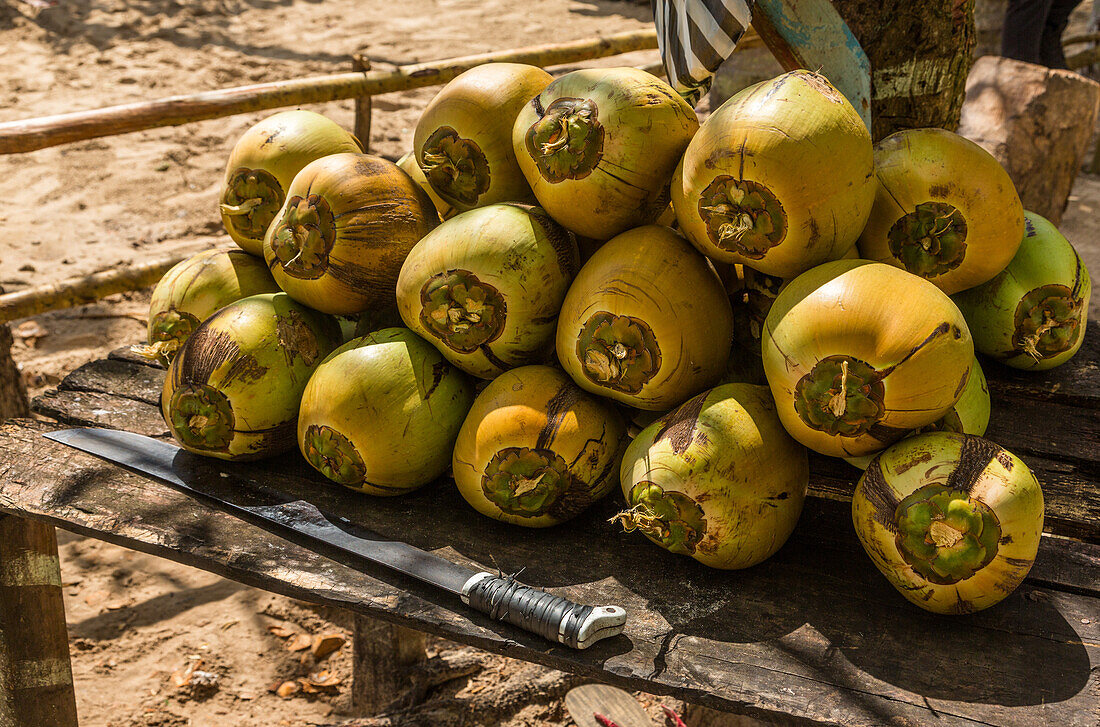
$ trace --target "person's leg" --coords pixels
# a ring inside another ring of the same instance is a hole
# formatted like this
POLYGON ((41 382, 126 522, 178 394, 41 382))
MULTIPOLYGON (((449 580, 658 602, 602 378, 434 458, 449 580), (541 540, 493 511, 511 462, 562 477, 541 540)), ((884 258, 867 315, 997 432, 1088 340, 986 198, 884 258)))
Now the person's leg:
POLYGON ((1062 43, 1062 37, 1067 26, 1072 12, 1082 0, 1052 0, 1043 30, 1040 46, 1040 54, 1041 62, 1051 68, 1067 68, 1062 43))
POLYGON ((1073 0, 1009 0, 1006 10, 1002 43, 1002 56, 1036 64, 1043 63, 1040 50, 1047 19, 1054 2, 1069 2, 1073 0))

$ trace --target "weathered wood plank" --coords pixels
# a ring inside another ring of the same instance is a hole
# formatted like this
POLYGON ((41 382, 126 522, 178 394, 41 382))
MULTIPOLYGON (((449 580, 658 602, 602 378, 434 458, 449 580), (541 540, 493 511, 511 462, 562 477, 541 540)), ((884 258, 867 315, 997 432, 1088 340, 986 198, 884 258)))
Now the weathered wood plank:
POLYGON ((158 408, 166 372, 161 369, 141 364, 109 359, 91 361, 81 366, 66 376, 57 388, 61 391, 88 392, 97 392, 145 403, 158 408))
POLYGON ((158 410, 142 402, 96 392, 82 392, 52 390, 34 398, 31 408, 34 412, 68 425, 118 428, 153 437, 165 437, 170 434, 158 410))
POLYGON ((158 361, 148 359, 133 352, 131 346, 124 346, 110 352, 108 355, 109 360, 123 361, 163 370, 167 368, 164 364, 158 361))
MULTIPOLYGON (((310 601, 336 605, 498 652, 587 675, 628 688, 675 695, 719 709, 761 716, 789 713, 815 724, 1046 725, 1093 726, 1100 711, 1100 598, 1064 591, 1046 581, 1028 582, 996 608, 962 618, 939 618, 908 605, 878 574, 853 535, 847 505, 811 499, 792 540, 771 560, 747 571, 718 572, 660 550, 640 537, 619 532, 605 520, 619 506, 609 500, 566 526, 539 531, 512 528, 478 516, 443 482, 402 498, 378 499, 358 496, 319 480, 295 456, 256 467, 202 461, 199 465, 251 484, 307 498, 326 510, 464 564, 513 572, 525 567, 524 579, 576 600, 624 605, 631 615, 626 634, 581 653, 562 649, 463 611, 449 598, 365 563, 360 573, 190 501, 175 491, 39 437, 43 424, 23 422, 0 428, 0 509, 40 518, 69 529, 201 567, 243 582, 310 601)), ((1076 573, 1073 588, 1081 590, 1081 563, 1062 564, 1064 544, 1045 537, 1037 572, 1057 581, 1061 570, 1076 573)))

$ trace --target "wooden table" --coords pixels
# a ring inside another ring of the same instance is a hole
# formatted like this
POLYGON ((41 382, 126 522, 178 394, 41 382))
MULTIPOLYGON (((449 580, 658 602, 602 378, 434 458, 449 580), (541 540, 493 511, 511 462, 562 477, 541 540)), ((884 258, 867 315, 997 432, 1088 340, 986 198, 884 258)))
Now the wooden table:
POLYGON ((466 611, 453 599, 378 567, 341 565, 190 500, 172 489, 42 438, 40 432, 70 424, 118 427, 157 437, 168 436, 157 407, 163 372, 121 352, 82 367, 34 403, 35 409, 61 424, 16 419, 0 427, 0 511, 192 565, 253 586, 311 602, 333 605, 510 656, 581 674, 624 687, 677 696, 712 708, 762 717, 790 715, 813 724, 874 725, 1100 725, 1100 356, 1100 330, 1093 324, 1082 352, 1069 364, 1046 374, 1029 374, 986 365, 995 402, 988 436, 1023 457, 1045 486, 1048 531, 1029 579, 1006 601, 979 614, 947 618, 922 612, 901 598, 871 564, 853 533, 847 498, 858 473, 839 460, 813 459, 812 496, 789 543, 766 563, 742 572, 718 572, 666 552, 606 522, 620 504, 612 498, 567 525, 539 532, 510 527, 485 519, 465 505, 447 481, 395 500, 358 496, 320 479, 296 455, 254 465, 210 464, 253 486, 291 493, 375 530, 474 567, 522 573, 524 580, 581 602, 624 605, 630 616, 625 634, 582 653, 557 647, 466 611))

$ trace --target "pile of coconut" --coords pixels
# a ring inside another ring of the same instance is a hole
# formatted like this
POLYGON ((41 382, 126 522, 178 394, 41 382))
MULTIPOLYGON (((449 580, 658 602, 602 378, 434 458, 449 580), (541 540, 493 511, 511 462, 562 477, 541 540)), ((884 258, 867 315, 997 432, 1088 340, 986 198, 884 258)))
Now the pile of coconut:
POLYGON ((1035 557, 1043 522, 1042 489, 1022 461, 983 437, 989 417, 989 393, 975 352, 1013 367, 1042 370, 1067 361, 1081 346, 1090 292, 1089 275, 1070 243, 1045 219, 1024 211, 1010 178, 987 151, 938 128, 902 131, 875 143, 854 107, 821 75, 799 70, 745 89, 699 124, 693 109, 659 78, 632 68, 579 70, 555 79, 539 68, 493 63, 465 72, 441 90, 418 121, 413 150, 397 163, 365 153, 353 134, 307 110, 275 114, 246 132, 230 154, 220 209, 227 231, 242 250, 204 252, 171 270, 154 291, 146 355, 170 361, 162 398, 163 414, 180 446, 203 455, 239 461, 274 456, 296 447, 324 477, 367 496, 398 496, 447 476, 480 515, 527 527, 557 526, 620 487, 625 502, 615 520, 667 549, 717 568, 749 568, 777 552, 797 524, 809 481, 808 449, 864 467, 853 501, 853 525, 875 564, 908 600, 934 612, 965 613, 993 605, 1021 583, 1035 557))

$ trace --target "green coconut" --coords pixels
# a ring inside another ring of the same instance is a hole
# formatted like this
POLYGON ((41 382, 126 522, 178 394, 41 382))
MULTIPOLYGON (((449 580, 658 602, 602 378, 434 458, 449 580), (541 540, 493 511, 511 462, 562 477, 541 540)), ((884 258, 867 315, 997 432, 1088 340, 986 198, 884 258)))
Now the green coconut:
POLYGON ((414 153, 416 162, 435 193, 457 210, 462 211, 499 202, 534 202, 531 190, 517 161, 512 142, 512 125, 522 107, 546 88, 554 80, 550 74, 538 67, 519 63, 487 63, 465 71, 444 86, 428 105, 418 121, 414 134, 414 153))
POLYGON ((405 172, 388 160, 364 154, 334 154, 310 163, 295 177, 288 190, 287 200, 266 233, 263 255, 278 285, 296 300, 322 312, 347 315, 392 307, 400 268, 412 247, 440 222, 435 209, 424 190, 405 172))
POLYGON ((800 69, 750 87, 733 96, 708 117, 690 143, 671 183, 671 197, 681 232, 704 254, 718 261, 745 264, 768 275, 791 278, 816 265, 842 257, 855 243, 870 213, 875 195, 873 148, 870 135, 859 113, 824 76, 800 69))
POLYGON ((428 234, 412 250, 402 267, 397 287, 398 309, 407 326, 433 344, 448 360, 465 371, 481 378, 491 378, 512 367, 545 362, 552 357, 558 310, 579 267, 577 246, 571 235, 540 208, 514 204, 494 204, 457 215, 428 234))
POLYGON ((405 328, 389 328, 352 340, 336 349, 319 365, 304 390, 298 421, 298 444, 307 461, 327 478, 353 489, 374 495, 399 495, 444 476, 450 463, 455 439, 474 398, 474 389, 466 376, 443 360, 436 350, 405 328))
MULTIPOLYGON (((932 431, 944 431, 982 436, 986 431, 990 417, 991 406, 989 390, 986 379, 976 356, 959 399, 951 409, 939 419, 930 424, 912 431, 909 436, 932 431)), ((862 457, 845 457, 846 461, 864 471, 875 455, 866 455, 862 457)))
POLYGON ((296 441, 296 422, 303 389, 317 365, 341 342, 339 325, 334 319, 299 304, 284 293, 255 295, 227 305, 199 325, 179 350, 168 371, 161 398, 162 413, 174 438, 184 448, 198 454, 224 459, 249 460, 271 456, 293 448, 296 441))
POLYGON ((610 403, 585 393, 557 369, 546 366, 527 366, 506 371, 488 384, 476 399, 460 431, 453 453, 452 469, 456 485, 467 502, 479 512, 497 520, 529 527, 545 527, 561 523, 580 513, 613 489, 627 437, 623 418, 610 403))
POLYGON ((994 605, 1013 592, 1029 573, 1038 549, 1044 521, 1043 493, 1034 475, 1018 457, 994 443, 977 436, 947 432, 931 432, 901 441, 873 459, 858 483, 852 501, 852 518, 858 537, 877 568, 904 597, 921 608, 941 614, 968 614, 994 605))
POLYGON ((219 206, 224 225, 231 238, 244 250, 261 257, 264 237, 268 227, 284 203, 289 185, 297 173, 312 161, 331 154, 363 152, 362 146, 355 136, 324 116, 306 110, 292 110, 275 114, 254 125, 236 143, 227 164, 219 206))
POLYGON ((749 568, 771 556, 784 544, 796 525, 807 492, 809 475, 807 450, 786 434, 767 387, 747 384, 724 384, 694 397, 644 429, 627 448, 621 468, 621 486, 629 508, 615 517, 628 531, 636 530, 671 552, 692 557, 705 565, 725 569, 749 568))
POLYGON ((716 383, 723 374, 730 351, 733 321, 729 300, 721 282, 706 260, 677 233, 669 228, 652 225, 628 231, 605 243, 582 268, 569 290, 559 315, 556 343, 559 362, 581 388, 637 408, 666 411, 716 383))
POLYGON ((261 260, 240 250, 209 250, 197 254, 175 265, 163 276, 154 289, 150 304, 148 330, 148 345, 132 347, 134 351, 149 359, 168 361, 202 321, 224 306, 243 298, 258 294, 279 292, 279 288, 261 260))
POLYGON ((1040 370, 1050 369, 1068 361, 1080 348, 1085 335, 1091 290, 1091 282, 1087 268, 1077 252, 1052 223, 1035 213, 1025 212, 1025 235, 1015 255, 1003 271, 984 284, 956 294, 953 299, 962 311, 970 328, 978 351, 1014 368, 1040 370))
POLYGON ((553 218, 578 235, 603 241, 634 227, 654 222, 668 208, 668 185, 676 164, 699 125, 694 110, 666 83, 649 73, 633 68, 601 68, 574 71, 557 78, 520 110, 514 124, 512 140, 518 162, 539 203, 553 218))

